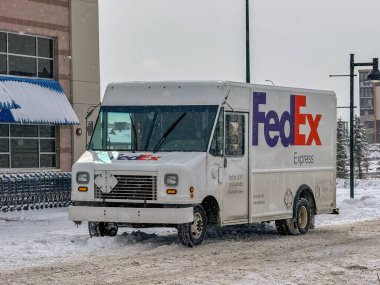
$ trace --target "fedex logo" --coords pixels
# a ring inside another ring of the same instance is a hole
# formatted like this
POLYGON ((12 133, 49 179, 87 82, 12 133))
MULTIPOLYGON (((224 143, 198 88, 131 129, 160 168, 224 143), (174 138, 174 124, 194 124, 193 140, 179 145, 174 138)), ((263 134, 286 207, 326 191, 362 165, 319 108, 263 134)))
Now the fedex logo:
POLYGON ((302 95, 290 95, 290 107, 289 111, 285 111, 279 116, 276 111, 271 110, 266 113, 259 110, 261 105, 266 105, 266 93, 260 92, 253 92, 253 117, 252 140, 252 145, 258 145, 259 125, 263 123, 265 140, 268 146, 275 147, 280 139, 282 144, 285 148, 291 145, 312 145, 313 141, 317 145, 321 145, 321 143, 318 131, 318 126, 322 116, 321 114, 316 114, 314 117, 313 114, 302 114, 300 108, 306 106, 306 96, 302 95), (309 134, 304 134, 300 132, 301 125, 306 125, 307 123, 310 128, 309 134), (289 133, 285 134, 285 125, 287 121, 289 125, 289 133))

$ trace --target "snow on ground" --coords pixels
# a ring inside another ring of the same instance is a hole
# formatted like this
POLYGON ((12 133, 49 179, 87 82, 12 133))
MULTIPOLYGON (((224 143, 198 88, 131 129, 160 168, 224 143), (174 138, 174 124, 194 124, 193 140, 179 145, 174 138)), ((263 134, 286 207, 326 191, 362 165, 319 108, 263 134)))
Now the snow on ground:
POLYGON ((350 199, 349 180, 337 180, 337 206, 340 210, 340 215, 324 215, 316 216, 316 226, 344 224, 379 218, 380 216, 380 179, 368 180, 355 180, 354 199, 350 199))
MULTIPOLYGON (((80 255, 103 254, 121 248, 127 248, 131 255, 137 254, 142 251, 151 251, 158 252, 180 247, 175 229, 167 228, 156 228, 141 230, 122 228, 116 237, 110 237, 88 238, 87 222, 77 227, 73 222, 68 220, 67 208, 54 208, 52 209, 34 210, 15 212, 0 213, 0 268, 12 268, 26 266, 31 266, 35 264, 47 264, 80 255)), ((380 218, 380 179, 357 181, 355 187, 355 199, 349 199, 349 185, 347 180, 337 180, 337 205, 340 209, 340 215, 321 215, 316 217, 316 227, 351 223, 380 218)), ((214 239, 223 238, 239 239, 239 229, 217 232, 209 232, 208 237, 214 239)), ((259 235, 263 227, 256 227, 253 232, 259 235)), ((269 231, 275 230, 272 224, 263 229, 269 231)))

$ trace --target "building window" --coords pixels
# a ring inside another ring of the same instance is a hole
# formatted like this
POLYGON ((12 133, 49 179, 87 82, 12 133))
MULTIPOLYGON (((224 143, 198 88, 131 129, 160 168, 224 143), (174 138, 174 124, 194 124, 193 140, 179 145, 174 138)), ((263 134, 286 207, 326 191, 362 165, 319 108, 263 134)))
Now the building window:
POLYGON ((373 102, 372 98, 368 99, 367 98, 363 99, 360 99, 360 107, 361 109, 368 108, 372 109, 373 107, 373 102))
POLYGON ((368 134, 367 133, 366 138, 367 143, 372 144, 370 143, 374 143, 373 135, 372 134, 368 134))
POLYGON ((367 116, 372 115, 374 114, 374 110, 370 108, 361 108, 360 111, 360 116, 367 116))
POLYGON ((369 71, 367 72, 359 72, 359 78, 360 86, 366 86, 370 87, 371 85, 371 83, 367 80, 367 76, 369 71))
POLYGON ((360 88, 360 97, 367 98, 373 98, 372 89, 370 88, 360 88))
POLYGON ((374 127, 374 121, 365 121, 364 123, 364 127, 367 129, 373 129, 374 127))
POLYGON ((53 46, 54 44, 53 39, 26 35, 14 34, 15 33, 0 32, 0 74, 31 77, 49 78, 53 78, 53 67, 54 63, 53 56, 53 46))
POLYGON ((55 126, 45 125, 29 125, 7 124, 0 124, 0 168, 56 168, 56 134, 55 126))

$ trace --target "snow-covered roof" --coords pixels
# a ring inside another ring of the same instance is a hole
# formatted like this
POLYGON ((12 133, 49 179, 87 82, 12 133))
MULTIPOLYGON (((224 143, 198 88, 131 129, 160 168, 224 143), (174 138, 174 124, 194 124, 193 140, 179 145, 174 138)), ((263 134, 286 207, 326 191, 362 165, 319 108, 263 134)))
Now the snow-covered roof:
POLYGON ((54 80, 27 78, 4 76, 0 76, 0 122, 38 123, 39 124, 55 124, 60 125, 79 124, 79 120, 67 98, 59 82, 54 80))

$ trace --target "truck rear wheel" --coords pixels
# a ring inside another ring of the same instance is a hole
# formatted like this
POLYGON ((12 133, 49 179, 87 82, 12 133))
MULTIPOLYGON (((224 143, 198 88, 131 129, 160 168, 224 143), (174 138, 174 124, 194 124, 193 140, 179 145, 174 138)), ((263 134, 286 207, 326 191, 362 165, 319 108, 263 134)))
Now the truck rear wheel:
POLYGON ((296 208, 296 219, 295 224, 299 233, 302 234, 306 234, 308 231, 310 227, 311 221, 311 207, 308 200, 304 198, 302 198, 298 200, 296 208))
POLYGON ((311 226, 312 218, 312 212, 310 204, 306 198, 300 198, 297 202, 296 209, 295 218, 280 220, 275 221, 277 231, 281 235, 291 235, 306 234, 311 226))
POLYGON ((89 221, 88 224, 89 231, 90 237, 109 236, 117 236, 118 226, 116 223, 112 223, 98 222, 89 221))
POLYGON ((198 245, 202 243, 205 237, 206 230, 207 220, 206 214, 202 206, 198 205, 194 207, 194 221, 191 223, 182 224, 178 225, 178 236, 182 244, 186 246, 193 247, 198 245))

